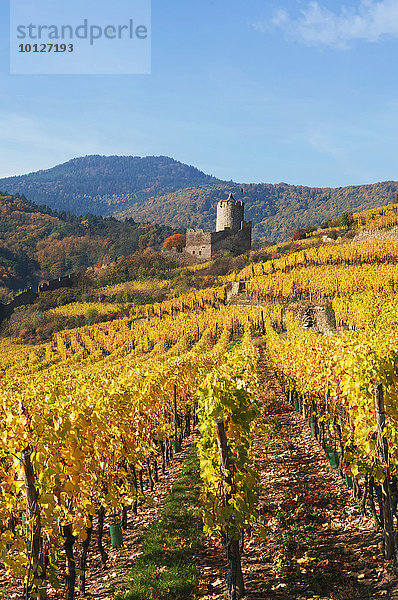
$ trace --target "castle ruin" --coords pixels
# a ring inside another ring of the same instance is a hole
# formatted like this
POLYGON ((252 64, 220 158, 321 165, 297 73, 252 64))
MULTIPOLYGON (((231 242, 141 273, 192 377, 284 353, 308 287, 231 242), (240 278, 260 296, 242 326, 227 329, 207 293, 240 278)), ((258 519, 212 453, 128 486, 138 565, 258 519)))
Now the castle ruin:
POLYGON ((185 257, 191 261, 196 262, 201 262, 206 261, 214 257, 219 251, 228 250, 235 254, 241 254, 251 249, 251 242, 252 222, 244 222, 244 205, 243 201, 235 200, 231 192, 228 199, 220 200, 217 204, 216 232, 206 232, 201 229, 187 229, 186 234, 186 246, 184 250, 185 257))

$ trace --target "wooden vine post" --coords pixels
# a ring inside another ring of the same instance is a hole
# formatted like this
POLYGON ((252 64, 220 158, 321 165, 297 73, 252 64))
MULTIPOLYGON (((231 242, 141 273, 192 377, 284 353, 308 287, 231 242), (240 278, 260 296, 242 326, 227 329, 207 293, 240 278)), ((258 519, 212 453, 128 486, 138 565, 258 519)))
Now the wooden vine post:
MULTIPOLYGON (((103 541, 103 530, 104 524, 105 510, 104 506, 100 506, 98 513, 98 524, 97 539, 97 543, 98 549, 100 553, 102 565, 106 568, 107 564, 108 556, 104 549, 102 541, 103 541)), ((136 490, 137 492, 137 480, 135 477, 136 490)))
POLYGON ((73 546, 77 538, 72 534, 72 527, 71 523, 66 525, 62 526, 62 535, 64 538, 64 547, 66 555, 66 600, 74 600, 75 594, 76 572, 76 565, 73 550, 73 546))
POLYGON ((383 434, 385 423, 385 413, 383 388, 381 383, 377 382, 374 386, 374 396, 378 436, 378 442, 380 458, 386 465, 385 474, 385 478, 381 486, 383 502, 384 532, 384 550, 385 558, 389 560, 393 558, 395 563, 395 539, 393 528, 393 522, 389 482, 388 453, 388 446, 387 441, 383 434))
POLYGON ((176 384, 173 384, 173 410, 174 430, 174 439, 177 440, 178 438, 178 424, 177 403, 177 391, 176 384))
MULTIPOLYGON (((229 600, 237 600, 245 595, 245 591, 243 577, 242 573, 239 546, 239 541, 230 538, 227 525, 225 533, 225 543, 227 558, 230 561, 231 575, 229 590, 229 600)), ((231 497, 229 490, 232 482, 229 468, 230 466, 225 428, 223 419, 219 418, 215 420, 215 425, 217 441, 221 464, 221 469, 224 480, 224 503, 227 506, 231 497)))
POLYGON ((91 525, 86 528, 86 532, 87 536, 85 540, 84 540, 82 544, 82 548, 79 563, 79 569, 80 573, 79 580, 79 589, 82 596, 85 596, 86 592, 86 574, 87 558, 88 550, 92 534, 93 529, 92 522, 93 516, 91 516, 91 525))
MULTIPOLYGON (((35 485, 35 480, 31 457, 32 451, 29 446, 21 452, 21 458, 26 492, 27 508, 27 532, 29 555, 25 593, 26 598, 30 597, 30 580, 32 572, 34 580, 40 580, 44 573, 41 558, 41 529, 40 516, 37 491, 35 485)), ((42 597, 39 589, 39 598, 42 597)))

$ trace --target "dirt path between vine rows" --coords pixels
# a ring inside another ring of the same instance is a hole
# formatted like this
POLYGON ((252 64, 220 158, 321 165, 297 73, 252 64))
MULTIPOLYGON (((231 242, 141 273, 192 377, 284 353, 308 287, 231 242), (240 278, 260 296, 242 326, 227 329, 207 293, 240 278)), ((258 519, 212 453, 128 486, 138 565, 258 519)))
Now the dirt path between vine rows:
MULTIPOLYGON (((361 515, 358 503, 352 496, 340 474, 331 469, 322 448, 313 436, 307 422, 287 405, 286 400, 274 373, 269 367, 263 346, 259 366, 261 383, 260 398, 266 409, 260 420, 260 424, 268 426, 268 433, 258 432, 254 444, 263 490, 260 503, 260 517, 245 545, 242 562, 248 600, 386 600, 398 599, 398 580, 382 556, 380 548, 381 534, 374 532, 371 517, 361 515)), ((208 600, 226 598, 224 579, 228 569, 219 540, 208 540, 201 557, 202 574, 198 598, 208 600)))

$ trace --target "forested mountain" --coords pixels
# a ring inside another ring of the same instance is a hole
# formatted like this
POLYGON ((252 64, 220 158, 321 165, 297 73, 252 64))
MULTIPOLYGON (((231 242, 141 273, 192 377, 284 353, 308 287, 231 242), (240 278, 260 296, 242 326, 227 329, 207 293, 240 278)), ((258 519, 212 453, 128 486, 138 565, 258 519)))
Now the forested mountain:
POLYGON ((121 210, 147 198, 172 192, 185 187, 190 187, 217 181, 217 179, 203 173, 197 169, 164 156, 153 157, 111 156, 92 155, 73 159, 56 167, 24 175, 0 179, 0 190, 12 194, 22 194, 37 204, 45 204, 53 209, 70 211, 80 215, 89 213, 106 216, 113 214, 117 210, 121 210))
POLYGON ((87 156, 73 159, 54 168, 18 177, 13 177, 0 180, 0 188, 5 192, 22 194, 38 204, 44 203, 56 209, 70 211, 76 214, 114 215, 121 219, 131 217, 140 222, 150 222, 179 227, 195 226, 210 230, 214 229, 217 201, 232 192, 246 203, 246 219, 253 221, 255 237, 261 240, 283 240, 289 237, 296 229, 310 225, 318 225, 326 219, 335 217, 345 211, 357 211, 384 205, 396 198, 398 183, 392 181, 373 184, 335 188, 315 188, 278 183, 243 184, 221 181, 194 168, 166 157, 87 156))
POLYGON ((15 290, 36 284, 42 279, 55 278, 86 267, 132 253, 139 249, 144 249, 148 247, 159 248, 165 238, 175 231, 169 227, 148 224, 140 225, 130 219, 123 222, 116 219, 90 215, 82 218, 72 214, 58 213, 46 207, 40 207, 22 197, 17 197, 0 195, 0 300, 6 300, 15 290))

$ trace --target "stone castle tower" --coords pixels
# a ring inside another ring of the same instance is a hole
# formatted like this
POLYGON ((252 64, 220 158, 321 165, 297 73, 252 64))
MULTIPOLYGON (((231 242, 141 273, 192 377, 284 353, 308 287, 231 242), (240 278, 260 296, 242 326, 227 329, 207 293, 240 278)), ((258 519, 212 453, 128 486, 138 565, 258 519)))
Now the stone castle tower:
POLYGON ((210 232, 206 232, 202 229, 196 229, 188 228, 186 232, 186 247, 178 254, 176 250, 172 251, 161 251, 183 264, 193 264, 206 261, 225 251, 230 251, 233 255, 237 255, 246 252, 251 249, 252 222, 244 222, 244 203, 239 200, 235 200, 232 194, 229 194, 228 198, 219 200, 217 204, 216 231, 210 232))
POLYGON ((218 201, 217 206, 216 232, 222 231, 229 228, 231 231, 236 232, 242 229, 244 221, 244 202, 234 199, 232 193, 230 193, 228 199, 223 199, 218 201))

